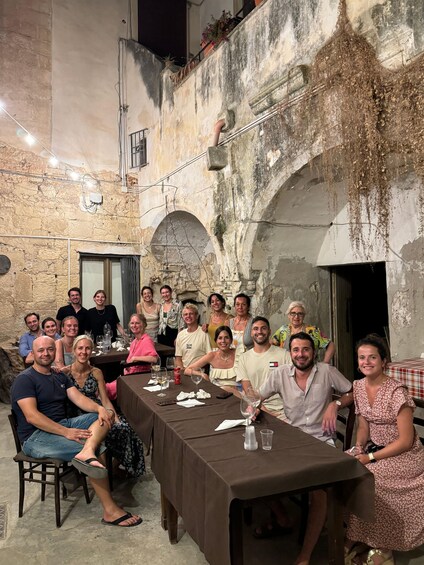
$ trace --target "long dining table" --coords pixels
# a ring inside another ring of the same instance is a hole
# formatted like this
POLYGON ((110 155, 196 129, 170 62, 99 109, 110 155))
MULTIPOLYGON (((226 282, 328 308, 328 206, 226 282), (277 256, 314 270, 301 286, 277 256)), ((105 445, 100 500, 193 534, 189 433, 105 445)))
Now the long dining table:
MULTIPOLYGON (((176 541, 176 520, 178 515, 182 516, 185 528, 198 545, 211 565, 243 565, 242 514, 244 502, 322 488, 328 491, 328 507, 329 565, 343 565, 343 510, 347 508, 365 519, 373 518, 374 476, 354 458, 265 413, 255 427, 259 442, 259 429, 269 428, 274 431, 272 451, 246 451, 243 444, 242 427, 237 427, 218 432, 213 430, 225 419, 240 419, 239 400, 233 396, 223 400, 216 397, 222 390, 203 380, 201 387, 212 395, 202 406, 187 408, 176 405, 160 406, 158 395, 145 389, 150 375, 127 375, 118 379, 118 403, 132 427, 147 446, 153 442, 151 467, 161 487, 163 506, 167 511, 162 523, 167 527, 171 543, 176 541)), ((181 387, 172 383, 166 393, 167 400, 174 400, 180 391, 190 392, 195 388, 188 377, 183 377, 181 387)))

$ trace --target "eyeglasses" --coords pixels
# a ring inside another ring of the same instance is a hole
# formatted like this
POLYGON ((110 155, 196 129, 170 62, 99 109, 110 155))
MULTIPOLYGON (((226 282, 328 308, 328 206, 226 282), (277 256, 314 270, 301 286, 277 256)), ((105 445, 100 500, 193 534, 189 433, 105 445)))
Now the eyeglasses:
POLYGON ((306 315, 302 312, 291 312, 290 311, 289 316, 294 317, 302 317, 302 318, 306 315))

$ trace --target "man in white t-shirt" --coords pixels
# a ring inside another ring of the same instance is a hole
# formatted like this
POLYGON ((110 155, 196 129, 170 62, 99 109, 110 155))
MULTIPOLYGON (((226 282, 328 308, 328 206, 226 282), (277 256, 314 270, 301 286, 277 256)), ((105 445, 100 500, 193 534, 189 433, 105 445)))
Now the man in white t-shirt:
POLYGON ((187 328, 179 332, 176 340, 175 359, 176 366, 183 370, 198 359, 211 351, 211 348, 208 334, 202 331, 202 329, 198 324, 198 319, 199 315, 197 305, 188 302, 184 307, 182 312, 182 316, 187 328))
MULTIPOLYGON (((292 362, 288 351, 270 344, 270 339, 271 331, 269 322, 265 317, 257 316, 252 321, 251 335, 254 343, 253 348, 240 355, 237 371, 237 381, 242 383, 243 389, 246 391, 250 386, 257 390, 267 381, 270 370, 292 362)), ((284 419, 283 403, 280 396, 276 394, 264 401, 262 405, 268 411, 279 418, 284 419)))

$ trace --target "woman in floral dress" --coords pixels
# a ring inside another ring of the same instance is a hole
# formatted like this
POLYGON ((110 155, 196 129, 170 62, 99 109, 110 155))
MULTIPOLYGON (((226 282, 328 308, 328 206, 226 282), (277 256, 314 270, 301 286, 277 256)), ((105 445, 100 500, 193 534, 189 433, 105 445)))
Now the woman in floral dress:
POLYGON ((356 458, 374 474, 375 482, 375 522, 366 522, 353 515, 349 517, 347 533, 347 550, 346 563, 365 563, 369 565, 388 565, 394 563, 392 550, 408 551, 424 543, 424 450, 413 424, 413 412, 415 405, 405 386, 384 374, 387 356, 384 342, 377 336, 368 336, 359 342, 357 348, 359 369, 365 378, 354 383, 354 398, 358 424, 356 451, 356 458), (370 454, 367 444, 372 441, 378 448, 370 454), (367 545, 367 552, 363 552, 364 546, 360 547, 354 542, 361 542, 367 545))
POLYGON ((143 445, 123 415, 118 415, 108 397, 103 376, 101 370, 90 365, 89 360, 94 346, 92 339, 84 335, 76 338, 73 344, 73 350, 75 358, 74 362, 68 367, 66 371, 78 390, 86 396, 102 406, 108 411, 114 414, 114 423, 105 440, 106 447, 110 450, 113 456, 125 469, 128 474, 133 477, 140 477, 145 471, 143 445))

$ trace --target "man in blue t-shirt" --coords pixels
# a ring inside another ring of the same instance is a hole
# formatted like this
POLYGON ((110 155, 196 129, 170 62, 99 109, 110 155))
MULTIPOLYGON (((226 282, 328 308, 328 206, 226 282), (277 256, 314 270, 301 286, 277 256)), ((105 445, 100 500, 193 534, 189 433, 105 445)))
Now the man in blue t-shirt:
POLYGON ((79 470, 89 476, 93 487, 103 507, 103 524, 127 527, 138 525, 142 521, 140 517, 127 513, 114 502, 110 493, 106 469, 96 456, 101 443, 105 438, 114 420, 114 412, 105 409, 79 392, 68 377, 62 373, 55 373, 51 369, 55 356, 55 342, 51 337, 43 336, 34 340, 33 345, 34 365, 18 375, 11 389, 12 409, 16 415, 18 424, 18 434, 22 444, 22 450, 26 455, 37 458, 49 457, 71 462, 79 470), (87 414, 73 418, 67 418, 66 411, 67 400, 71 401, 87 414))

